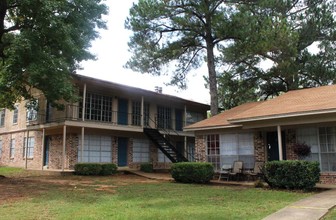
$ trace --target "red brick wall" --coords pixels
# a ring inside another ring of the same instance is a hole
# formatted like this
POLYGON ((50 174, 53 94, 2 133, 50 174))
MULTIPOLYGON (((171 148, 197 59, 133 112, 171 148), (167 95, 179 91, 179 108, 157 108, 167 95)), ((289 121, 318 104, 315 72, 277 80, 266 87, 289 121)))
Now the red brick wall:
POLYGON ((201 162, 205 162, 207 161, 206 156, 206 136, 204 135, 196 135, 195 140, 195 157, 196 161, 201 162))
MULTIPOLYGON (((55 135, 50 137, 49 154, 49 169, 62 169, 63 156, 63 135, 55 135)), ((78 146, 79 143, 77 134, 67 134, 66 139, 65 155, 64 162, 64 169, 70 169, 70 170, 74 169, 74 166, 77 162, 78 146)))
POLYGON ((286 156, 287 160, 297 160, 298 158, 298 156, 294 153, 293 148, 293 147, 296 142, 296 133, 294 129, 289 129, 287 130, 286 131, 286 156))
POLYGON ((320 178, 320 183, 325 184, 336 184, 336 173, 328 172, 323 172, 325 173, 321 173, 320 178))
POLYGON ((255 132, 254 135, 254 147, 255 161, 266 161, 266 143, 263 137, 262 133, 258 132, 255 132))
MULTIPOLYGON (((6 166, 19 167, 25 168, 26 162, 24 152, 24 138, 28 134, 25 132, 16 132, 14 133, 1 135, 2 145, 2 153, 0 159, 0 165, 6 166), (15 152, 13 157, 10 157, 10 147, 11 139, 15 139, 15 152)), ((27 163, 27 169, 40 169, 42 168, 41 164, 42 160, 41 155, 41 149, 42 137, 41 132, 35 131, 29 131, 29 137, 34 137, 34 141, 35 141, 33 158, 28 158, 27 163)))

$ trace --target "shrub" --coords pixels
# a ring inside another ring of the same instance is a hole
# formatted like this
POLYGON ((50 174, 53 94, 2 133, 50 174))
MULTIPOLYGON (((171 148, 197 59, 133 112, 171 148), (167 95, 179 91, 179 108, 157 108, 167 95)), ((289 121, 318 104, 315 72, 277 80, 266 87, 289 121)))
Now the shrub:
POLYGON ((153 164, 151 163, 144 163, 140 165, 140 170, 147 173, 152 173, 153 171, 153 164))
POLYGON ((80 175, 99 175, 101 173, 102 169, 102 168, 101 164, 95 163, 77 163, 74 168, 75 170, 75 174, 80 175))
POLYGON ((116 173, 117 171, 117 165, 112 163, 104 163, 106 164, 101 164, 102 169, 101 170, 100 175, 112 175, 116 173))
POLYGON ((209 163, 191 162, 183 162, 179 163, 176 163, 172 165, 171 170, 172 177, 178 182, 187 183, 208 183, 213 177, 214 173, 214 169, 213 165, 209 163))
POLYGON ((289 161, 275 161, 267 162, 264 167, 263 172, 264 177, 266 182, 268 183, 270 187, 275 188, 287 189, 294 190, 300 189, 301 190, 311 190, 319 180, 320 171, 318 162, 301 161, 297 160, 291 160, 293 161, 287 160, 289 161))

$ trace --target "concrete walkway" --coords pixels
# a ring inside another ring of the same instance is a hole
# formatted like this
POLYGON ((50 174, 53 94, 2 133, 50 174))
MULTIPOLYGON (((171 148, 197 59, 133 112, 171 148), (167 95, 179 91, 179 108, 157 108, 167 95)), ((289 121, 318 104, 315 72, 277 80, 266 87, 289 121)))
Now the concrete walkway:
POLYGON ((294 203, 264 218, 264 220, 317 220, 321 219, 325 215, 326 215, 328 211, 336 205, 336 189, 331 189, 323 192, 301 200, 294 203))
MULTIPOLYGON (((329 185, 317 184, 317 187, 326 189, 327 190, 322 192, 301 200, 294 203, 270 215, 262 220, 318 220, 322 218, 332 208, 336 205, 336 185, 329 185)), ((173 179, 169 173, 146 173, 136 170, 128 170, 128 172, 137 175, 152 179, 169 181, 173 181, 173 179)), ((220 181, 214 180, 210 182, 215 184, 232 185, 253 185, 253 182, 246 182, 224 181, 220 181)))

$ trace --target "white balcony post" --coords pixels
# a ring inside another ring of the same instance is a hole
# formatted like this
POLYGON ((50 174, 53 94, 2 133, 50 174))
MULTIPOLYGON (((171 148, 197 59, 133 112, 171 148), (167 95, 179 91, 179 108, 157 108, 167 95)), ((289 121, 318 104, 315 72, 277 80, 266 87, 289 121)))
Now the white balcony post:
POLYGON ((278 143, 279 155, 279 159, 280 161, 283 160, 283 153, 281 152, 283 152, 282 148, 283 149, 282 143, 282 139, 281 126, 279 125, 278 124, 277 129, 278 143))
POLYGON ((86 82, 84 85, 83 92, 83 96, 82 111, 82 121, 86 120, 85 119, 85 110, 86 104, 85 106, 86 100, 86 82))
POLYGON ((66 125, 64 125, 63 130, 63 143, 62 158, 62 171, 64 171, 65 163, 65 158, 66 154, 65 156, 66 144, 66 125))

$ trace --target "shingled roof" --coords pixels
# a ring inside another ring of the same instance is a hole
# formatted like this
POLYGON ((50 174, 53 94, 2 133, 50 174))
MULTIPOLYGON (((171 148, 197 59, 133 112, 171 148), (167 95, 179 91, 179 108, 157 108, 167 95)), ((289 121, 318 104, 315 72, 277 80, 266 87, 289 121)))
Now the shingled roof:
POLYGON ((336 111, 336 85, 331 85, 329 86, 324 86, 313 88, 296 90, 290 91, 284 94, 272 99, 266 101, 248 110, 234 116, 228 119, 230 122, 234 123, 246 121, 255 121, 259 120, 281 118, 285 117, 294 116, 317 114, 332 112, 336 111))
POLYGON ((186 127, 185 130, 202 130, 218 128, 241 127, 243 122, 256 121, 268 119, 273 119, 317 114, 330 113, 336 113, 336 85, 331 85, 327 86, 323 86, 314 88, 294 90, 283 94, 268 101, 247 103, 231 109, 212 117, 186 127))

